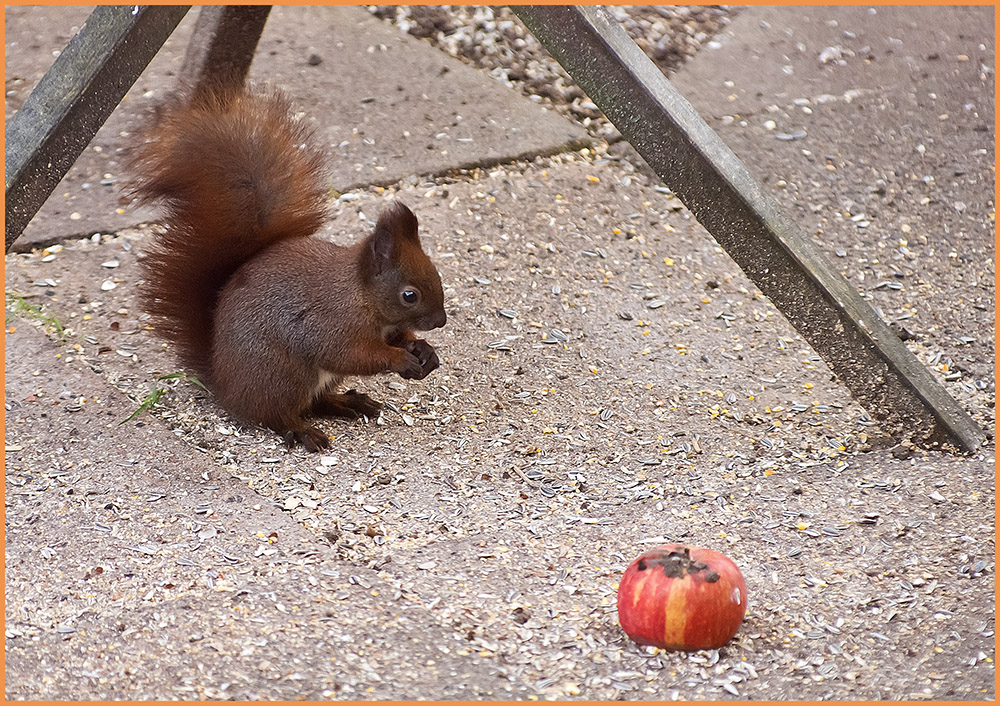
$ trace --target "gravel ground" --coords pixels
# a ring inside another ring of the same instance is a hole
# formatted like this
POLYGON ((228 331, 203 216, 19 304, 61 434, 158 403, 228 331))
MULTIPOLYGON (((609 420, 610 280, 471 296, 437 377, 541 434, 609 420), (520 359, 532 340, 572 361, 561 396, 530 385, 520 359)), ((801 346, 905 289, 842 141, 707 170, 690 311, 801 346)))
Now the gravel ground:
MULTIPOLYGON (((397 193, 416 209, 445 283, 450 326, 431 337, 443 354, 440 374, 418 384, 380 376, 359 385, 388 404, 378 424, 329 424, 336 451, 321 457, 283 450, 271 433, 235 426, 195 386, 176 380, 152 412, 162 423, 333 547, 338 561, 375 570, 387 589, 418 598, 512 680, 548 697, 715 698, 728 696, 817 698, 974 697, 992 676, 992 485, 983 459, 944 459, 917 451, 907 460, 871 450, 873 427, 806 345, 670 195, 661 193, 629 163, 600 154, 554 157, 432 182, 412 181, 397 193), (747 577, 751 607, 736 640, 722 650, 676 656, 634 646, 619 633, 614 606, 616 580, 638 548, 669 539, 714 546, 737 558, 747 577)), ((45 292, 49 312, 74 329, 64 348, 67 365, 89 365, 138 403, 151 392, 154 377, 177 371, 172 356, 149 331, 135 301, 140 230, 8 259, 8 287, 45 292), (72 278, 83 285, 64 292, 57 284, 72 278)), ((373 189, 342 203, 329 231, 345 239, 375 214, 387 195, 373 189)), ((93 393, 66 391, 80 405, 93 393)))
MULTIPOLYGON (((578 121, 593 133, 606 139, 618 139, 618 132, 524 26, 516 15, 506 6, 370 6, 373 14, 396 25, 400 30, 427 40, 440 49, 483 70, 504 83, 521 91, 531 99, 553 106, 561 113, 578 121)), ((633 39, 668 76, 720 31, 736 15, 737 8, 714 6, 641 6, 626 5, 607 7, 633 39)))

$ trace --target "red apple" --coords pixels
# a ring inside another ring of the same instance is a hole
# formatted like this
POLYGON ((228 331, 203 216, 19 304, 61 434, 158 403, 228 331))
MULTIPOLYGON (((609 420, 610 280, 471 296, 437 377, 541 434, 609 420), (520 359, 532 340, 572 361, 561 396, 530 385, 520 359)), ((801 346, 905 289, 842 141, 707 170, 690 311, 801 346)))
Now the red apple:
POLYGON ((628 567, 619 585, 617 602, 620 625, 634 642, 674 650, 695 650, 721 647, 733 637, 744 617, 747 603, 746 583, 736 564, 723 554, 711 550, 676 544, 658 546, 642 554, 628 567))

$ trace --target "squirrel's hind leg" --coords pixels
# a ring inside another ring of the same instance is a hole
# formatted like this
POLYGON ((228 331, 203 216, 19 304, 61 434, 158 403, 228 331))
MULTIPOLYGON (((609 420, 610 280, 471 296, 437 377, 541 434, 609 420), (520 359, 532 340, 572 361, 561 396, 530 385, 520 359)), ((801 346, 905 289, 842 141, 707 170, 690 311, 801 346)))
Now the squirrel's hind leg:
MULTIPOLYGON (((290 449, 299 443, 308 451, 315 452, 328 447, 330 442, 328 435, 306 421, 305 416, 309 413, 313 393, 317 386, 315 369, 290 355, 276 354, 269 356, 259 355, 259 351, 245 344, 246 340, 233 335, 221 339, 223 331, 217 332, 217 341, 222 339, 226 345, 217 344, 213 359, 213 391, 221 405, 233 415, 268 428, 277 433, 290 449)), ((284 353, 278 346, 272 345, 270 350, 284 353)))
POLYGON ((290 429, 281 433, 286 445, 289 449, 293 448, 296 443, 300 443, 310 452, 317 452, 329 446, 329 437, 317 428, 303 425, 300 429, 290 429))
POLYGON ((367 395, 351 389, 343 393, 326 393, 316 399, 312 404, 311 411, 314 415, 350 419, 356 419, 363 416, 372 419, 378 418, 382 404, 374 400, 367 395))
POLYGON ((317 452, 329 446, 330 442, 329 436, 320 429, 307 423, 300 412, 295 415, 272 416, 266 419, 259 420, 268 428, 280 435, 289 449, 293 448, 299 442, 308 452, 317 452))

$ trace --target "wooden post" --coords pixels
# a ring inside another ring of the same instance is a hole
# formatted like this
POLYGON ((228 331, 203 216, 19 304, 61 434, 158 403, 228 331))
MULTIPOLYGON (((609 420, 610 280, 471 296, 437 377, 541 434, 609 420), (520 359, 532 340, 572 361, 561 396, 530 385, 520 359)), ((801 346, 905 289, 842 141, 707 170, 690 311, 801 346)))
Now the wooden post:
POLYGON ((188 10, 188 6, 99 6, 92 13, 81 30, 68 44, 19 110, 7 122, 5 129, 5 242, 7 251, 79 156, 188 10))
POLYGON ((271 8, 266 5, 245 6, 205 5, 200 8, 198 18, 185 57, 181 73, 182 80, 197 92, 227 81, 244 82, 271 8))
POLYGON ((971 454, 982 444, 985 435, 972 419, 934 379, 804 232, 788 218, 727 146, 603 8, 590 6, 511 6, 524 23, 723 248, 835 372, 856 399, 894 439, 909 439, 927 449, 949 444, 971 454))

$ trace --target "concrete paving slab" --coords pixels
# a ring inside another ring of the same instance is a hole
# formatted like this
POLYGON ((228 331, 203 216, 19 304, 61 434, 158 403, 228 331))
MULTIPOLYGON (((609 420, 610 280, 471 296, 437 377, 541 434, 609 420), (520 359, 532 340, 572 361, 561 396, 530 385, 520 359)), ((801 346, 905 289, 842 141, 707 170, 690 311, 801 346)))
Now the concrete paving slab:
POLYGON ((6 696, 13 699, 121 699, 208 698, 237 699, 411 698, 434 691, 444 698, 510 697, 523 692, 467 647, 451 627, 442 629, 425 605, 434 596, 402 591, 370 567, 343 565, 330 543, 312 534, 241 481, 196 453, 161 424, 119 424, 135 407, 129 399, 27 322, 5 336, 6 406, 6 696))
MULTIPOLYGON (((885 448, 830 373, 680 206, 621 160, 559 158, 482 172, 478 177, 415 185, 394 194, 413 206, 445 282, 449 326, 431 336, 442 356, 441 373, 418 383, 380 377, 356 383, 388 406, 380 424, 324 423, 334 440, 327 465, 301 450, 285 453, 272 433, 237 426, 194 386, 177 384, 143 424, 168 426, 320 539, 333 530, 341 572, 374 563, 383 579, 421 596, 437 619, 516 684, 537 696, 668 698, 674 689, 690 698, 717 698, 731 692, 697 675, 704 664, 679 655, 650 654, 629 644, 617 628, 613 602, 618 576, 638 549, 668 538, 723 548, 744 567, 752 602, 744 628, 722 654, 724 677, 742 696, 811 698, 934 691, 939 682, 910 670, 906 644, 959 695, 975 693, 992 678, 986 662, 970 671, 959 658, 988 648, 993 582, 988 572, 942 580, 979 562, 992 534, 989 459, 922 454, 899 458, 885 448), (873 626, 894 610, 880 598, 900 580, 926 581, 938 579, 932 599, 873 626), (832 657, 838 677, 792 669, 798 656, 845 645, 864 662, 832 657), (961 636, 939 654, 921 634, 937 609, 951 611, 948 627, 961 636), (810 637, 816 615, 841 632, 810 637), (747 661, 758 677, 732 670, 747 661)), ((35 293, 51 313, 75 328, 81 355, 138 402, 155 376, 177 370, 173 358, 146 329, 137 303, 137 256, 144 234, 136 231, 99 243, 69 243, 47 263, 40 254, 8 258, 8 288, 35 293), (101 290, 110 273, 116 288, 101 290)), ((328 232, 346 243, 391 196, 365 191, 338 207, 328 232)), ((443 693, 440 686, 412 688, 428 698, 443 693)), ((978 409, 990 395, 963 393, 978 409)))
MULTIPOLYGON (((331 188, 341 192, 365 184, 390 184, 412 175, 437 174, 573 149, 588 142, 585 130, 458 61, 372 17, 364 8, 344 6, 278 7, 272 10, 249 75, 253 81, 282 88, 307 119, 316 125, 319 141, 331 151, 331 188)), ((197 10, 184 20, 32 222, 15 249, 47 245, 66 235, 84 235, 115 230, 153 217, 153 210, 122 210, 118 192, 123 136, 143 112, 174 87, 197 10)), ((22 103, 72 32, 87 16, 81 8, 13 7, 6 15, 7 116, 22 103)))
POLYGON ((321 141, 330 147, 334 167, 333 188, 342 191, 369 184, 388 185, 412 175, 442 174, 452 170, 485 166, 564 151, 589 142, 583 128, 526 99, 483 74, 380 21, 358 6, 276 6, 272 11, 250 73, 251 79, 270 82, 287 91, 317 128, 321 141), (322 63, 309 66, 310 57, 322 63))
POLYGON ((939 77, 945 89, 951 78, 960 79, 978 75, 983 64, 991 68, 993 8, 989 6, 914 7, 892 6, 869 7, 860 5, 831 7, 757 6, 737 16, 709 45, 670 80, 706 118, 737 114, 744 116, 767 113, 769 105, 788 106, 800 98, 813 104, 843 99, 844 94, 911 92, 913 83, 933 75, 939 77))
MULTIPOLYGON (((753 7, 734 21, 718 49, 699 54, 673 79, 758 179, 807 231, 892 326, 902 333, 922 362, 934 361, 933 346, 956 351, 962 368, 988 379, 993 371, 994 187, 994 87, 993 62, 992 7, 878 7, 753 7), (841 61, 821 62, 817 57, 829 46, 851 47, 841 61), (921 330, 920 341, 903 331, 921 330), (961 299, 970 306, 952 306, 961 299)), ((992 428, 992 418, 970 408, 985 429, 992 428)))

